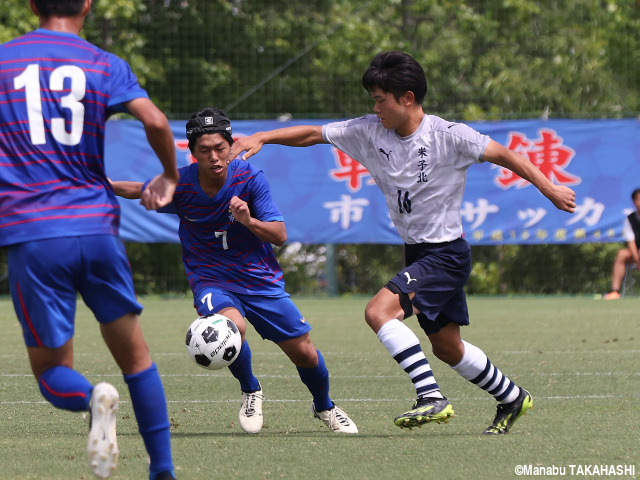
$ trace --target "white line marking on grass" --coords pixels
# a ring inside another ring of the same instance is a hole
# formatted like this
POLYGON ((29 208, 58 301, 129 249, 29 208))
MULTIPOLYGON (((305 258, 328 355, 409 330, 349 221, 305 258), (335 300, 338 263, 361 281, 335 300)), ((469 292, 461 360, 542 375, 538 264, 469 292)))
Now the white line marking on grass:
MULTIPOLYGON (((626 395, 598 395, 576 396, 536 396, 535 399, 544 400, 602 400, 632 398, 639 398, 640 394, 630 394, 626 395)), ((371 403, 380 402, 402 402, 416 400, 413 398, 335 398, 334 401, 342 403, 345 402, 367 402, 371 403)), ((201 400, 167 400, 167 404, 209 404, 238 403, 238 397, 231 399, 201 400)), ((264 402, 275 403, 308 403, 310 399, 280 399, 266 398, 264 402)), ((50 402, 44 401, 0 401, 0 405, 18 405, 22 404, 29 405, 47 404, 50 402)), ((491 397, 485 396, 486 397, 466 398, 458 398, 448 397, 452 401, 494 401, 491 397)), ((128 404, 131 402, 121 399, 120 404, 128 404)))
MULTIPOLYGON (((501 351, 492 353, 492 355, 500 354, 523 355, 573 355, 596 354, 605 354, 609 355, 620 354, 640 354, 640 349, 628 349, 622 350, 614 349, 578 350, 548 351, 539 349, 537 350, 525 350, 501 351)), ((383 354, 379 352, 369 351, 360 351, 351 350, 347 351, 321 351, 324 356, 336 356, 359 357, 373 355, 377 356, 383 354)), ((186 352, 152 352, 152 357, 187 357, 186 352)), ((273 352, 252 352, 252 357, 277 357, 284 356, 284 353, 279 351, 273 352)), ((0 358, 21 358, 25 355, 22 352, 14 354, 0 354, 0 358)), ((74 357, 88 357, 97 358, 96 353, 75 353, 74 357)), ((103 356, 111 358, 107 351, 103 356)))
MULTIPOLYGON (((512 377, 535 376, 545 377, 566 376, 614 376, 623 377, 628 376, 632 377, 636 376, 640 376, 640 372, 528 372, 524 373, 510 373, 506 376, 512 377)), ((228 373, 178 373, 174 374, 161 374, 161 378, 170 378, 174 377, 178 378, 201 377, 221 378, 230 376, 228 373)), ((386 375, 331 375, 331 378, 340 379, 386 379, 403 377, 400 371, 398 374, 386 375)), ((271 374, 260 374, 260 378, 299 378, 299 376, 294 374, 277 375, 271 374)), ((16 377, 18 378, 33 377, 33 374, 0 374, 0 378, 4 377, 7 378, 16 377)), ((91 374, 90 377, 121 377, 121 374, 91 374)))
POLYGON ((500 354, 534 355, 545 354, 614 354, 618 353, 631 354, 635 354, 640 353, 640 350, 634 349, 623 350, 613 349, 605 349, 589 350, 587 349, 581 350, 576 349, 576 350, 551 351, 543 350, 539 350, 529 351, 525 350, 519 351, 499 351, 500 354))

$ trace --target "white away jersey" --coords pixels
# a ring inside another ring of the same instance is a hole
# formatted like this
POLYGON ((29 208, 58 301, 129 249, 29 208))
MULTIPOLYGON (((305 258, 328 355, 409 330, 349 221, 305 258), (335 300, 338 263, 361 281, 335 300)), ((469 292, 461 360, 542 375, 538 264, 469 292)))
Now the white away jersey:
POLYGON ((466 170, 470 165, 481 162, 490 138, 463 124, 450 122, 432 115, 425 115, 418 129, 408 137, 400 137, 395 130, 385 129, 375 115, 369 115, 361 118, 327 124, 322 129, 324 139, 366 167, 385 197, 391 218, 404 242, 408 244, 446 242, 462 237, 461 206, 466 180, 466 170))

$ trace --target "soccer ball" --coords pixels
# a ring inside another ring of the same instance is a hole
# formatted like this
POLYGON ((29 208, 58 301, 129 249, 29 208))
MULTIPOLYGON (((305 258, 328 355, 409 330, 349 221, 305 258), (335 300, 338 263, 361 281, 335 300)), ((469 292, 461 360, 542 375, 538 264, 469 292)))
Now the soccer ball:
POLYGON ((240 352, 242 342, 240 333, 236 325, 224 315, 214 314, 201 317, 192 322, 186 334, 186 346, 188 354, 195 363, 204 368, 214 370, 221 369, 230 365, 235 361, 240 352))

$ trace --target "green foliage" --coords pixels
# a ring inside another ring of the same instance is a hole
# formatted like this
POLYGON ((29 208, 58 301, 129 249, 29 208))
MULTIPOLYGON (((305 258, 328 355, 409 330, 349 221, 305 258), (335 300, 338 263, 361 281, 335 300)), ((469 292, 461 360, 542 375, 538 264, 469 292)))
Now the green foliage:
MULTIPOLYGON (((622 244, 607 244, 472 246, 472 272, 466 289, 469 294, 599 294, 607 292, 610 287, 612 266, 616 254, 622 244)), ((336 245, 337 269, 337 292, 342 295, 347 294, 373 295, 389 281, 402 267, 402 247, 398 245, 361 244, 357 245, 336 245)), ((277 251, 278 258, 283 268, 287 289, 292 294, 316 294, 326 292, 326 246, 293 244, 294 254, 286 254, 284 250, 277 251)))
POLYGON ((0 44, 8 41, 28 31, 38 28, 38 18, 34 16, 29 7, 27 2, 20 0, 3 0, 0 10, 0 44))
POLYGON ((381 288, 401 269, 403 264, 401 247, 396 245, 358 244, 360 245, 337 245, 338 269, 337 267, 338 291, 342 294, 374 294, 381 288))
POLYGON ((142 85, 146 86, 150 80, 163 77, 164 73, 161 62, 157 59, 145 57, 142 50, 149 40, 148 36, 140 27, 147 13, 146 3, 141 0, 99 0, 93 2, 91 14, 86 19, 82 34, 89 41, 108 51, 112 52, 127 60, 138 77, 142 85))
POLYGON ((286 244, 281 247, 275 247, 274 251, 283 271, 288 292, 293 293, 291 289, 293 287, 298 294, 315 295, 326 292, 327 286, 324 268, 326 260, 326 247, 323 245, 304 245, 296 243, 292 244, 286 244))
POLYGON ((504 281, 510 293, 538 293, 542 294, 557 293, 606 293, 610 288, 612 264, 617 251, 622 246, 618 244, 586 244, 584 245, 549 245, 519 246, 511 257, 505 260, 505 268, 504 281))
POLYGON ((133 273, 134 285, 137 293, 141 295, 160 294, 166 295, 191 296, 191 292, 187 283, 184 269, 181 259, 181 248, 179 244, 158 243, 154 244, 138 243, 127 243, 126 248, 133 273))
MULTIPOLYGON (((377 292, 402 267, 402 251, 399 246, 389 245, 361 244, 363 245, 335 245, 336 279, 338 284, 332 287, 340 294, 371 294, 377 292)), ((297 294, 326 294, 329 290, 327 268, 327 245, 304 245, 295 243, 286 245, 275 250, 279 262, 283 270, 287 291, 297 294)))
POLYGON ((567 293, 571 294, 606 293, 610 287, 612 266, 617 251, 622 248, 622 244, 601 244, 496 246, 472 247, 473 269, 467 288, 468 293, 487 294, 544 294, 567 293))
MULTIPOLYGON (((610 244, 472 246, 473 268, 466 289, 469 294, 599 294, 607 292, 610 287, 612 264, 621 244, 610 244)), ((351 294, 373 295, 389 281, 402 267, 402 247, 398 245, 361 244, 357 245, 335 245, 336 261, 337 293, 341 295, 351 294)), ((127 243, 126 246, 132 268, 136 291, 142 295, 156 294, 183 296, 191 296, 182 264, 180 246, 176 244, 151 244, 127 243)), ((328 290, 326 245, 287 244, 274 250, 282 268, 288 292, 292 294, 326 294, 328 290)), ((7 277, 6 250, 0 248, 0 295, 9 295, 9 287, 7 277)))
MULTIPOLYGON (((185 118, 188 114, 209 104, 226 108, 233 118, 273 118, 287 112, 298 118, 355 116, 371 111, 372 103, 359 80, 373 54, 386 49, 404 50, 414 55, 423 65, 431 88, 424 105, 430 112, 469 121, 548 116, 564 117, 635 116, 640 109, 640 10, 635 2, 627 0, 576 0, 572 2, 515 0, 374 0, 370 1, 274 0, 246 1, 232 0, 96 0, 83 34, 91 41, 124 57, 160 106, 173 118, 185 118)), ((38 25, 25 0, 4 0, 0 15, 0 41, 5 41, 38 25)))

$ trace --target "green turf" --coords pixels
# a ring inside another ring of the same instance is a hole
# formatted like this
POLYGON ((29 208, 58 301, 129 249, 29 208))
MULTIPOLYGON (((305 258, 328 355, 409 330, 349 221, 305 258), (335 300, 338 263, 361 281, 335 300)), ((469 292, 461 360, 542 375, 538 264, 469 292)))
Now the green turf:
MULTIPOLYGON (((172 427, 174 457, 178 479, 238 478, 243 479, 489 479, 516 478, 515 466, 565 467, 570 478, 569 465, 635 465, 635 478, 640 478, 640 319, 638 298, 608 302, 582 297, 533 297, 511 298, 473 297, 469 299, 472 325, 463 330, 464 338, 482 348, 502 371, 534 394, 534 408, 516 423, 510 435, 491 437, 478 435, 492 422, 496 402, 431 355, 426 337, 411 318, 408 323, 421 339, 443 393, 450 398, 457 415, 449 424, 429 425, 409 431, 394 427, 392 418, 409 408, 415 395, 410 382, 362 320, 366 298, 336 299, 299 298, 295 300, 314 328, 311 339, 323 353, 332 378, 331 398, 357 422, 361 434, 350 436, 332 434, 310 414, 310 398, 289 361, 272 343, 260 340, 252 329, 248 334, 254 356, 254 371, 261 380, 266 397, 264 430, 258 435, 243 435, 237 421, 240 398, 238 385, 228 371, 209 372, 194 365, 185 353, 184 334, 195 315, 188 298, 180 300, 144 299, 143 329, 165 384, 172 427)), ((0 384, 0 479, 92 479, 85 457, 87 426, 79 414, 59 411, 44 402, 29 371, 18 325, 8 300, 0 301, 2 326, 0 384)), ((120 461, 113 479, 146 479, 146 454, 134 420, 126 387, 99 334, 92 315, 80 304, 77 323, 75 367, 93 382, 109 381, 119 389, 122 401, 118 424, 120 461)))

